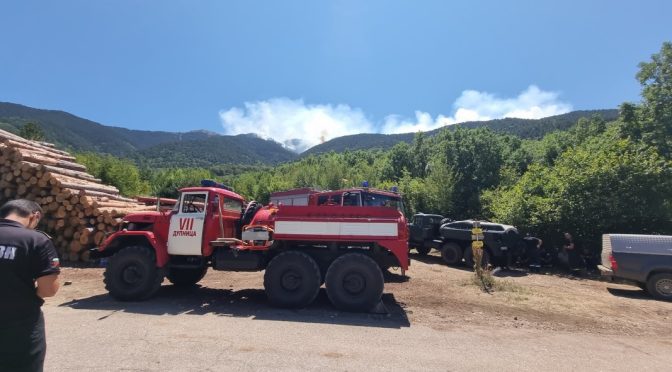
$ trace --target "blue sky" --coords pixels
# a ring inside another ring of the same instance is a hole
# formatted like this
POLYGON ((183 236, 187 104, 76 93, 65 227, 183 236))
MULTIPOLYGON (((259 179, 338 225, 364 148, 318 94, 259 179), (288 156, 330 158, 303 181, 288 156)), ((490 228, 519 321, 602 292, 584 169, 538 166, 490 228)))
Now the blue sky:
POLYGON ((0 2, 0 100, 41 108, 58 109, 105 124, 137 129, 179 131, 202 129, 231 134, 251 132, 283 142, 295 137, 305 140, 305 146, 340 135, 361 132, 392 132, 424 130, 459 121, 509 116, 540 117, 578 109, 616 108, 622 101, 638 101, 637 64, 659 50, 662 42, 672 40, 672 2, 664 1, 458 1, 28 1, 0 2))

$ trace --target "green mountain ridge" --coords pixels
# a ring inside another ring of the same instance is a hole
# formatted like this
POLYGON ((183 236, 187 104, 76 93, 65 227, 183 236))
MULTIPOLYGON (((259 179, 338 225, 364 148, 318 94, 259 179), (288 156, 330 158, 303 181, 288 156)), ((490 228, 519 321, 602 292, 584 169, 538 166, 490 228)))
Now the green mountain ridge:
MULTIPOLYGON (((618 116, 618 110, 612 109, 604 110, 584 110, 538 119, 530 119, 508 118, 485 121, 466 122, 447 126, 451 131, 460 128, 478 128, 485 127, 499 133, 516 135, 525 139, 540 139, 546 134, 559 130, 567 130, 580 119, 598 116, 607 121, 615 120, 618 116)), ((378 134, 368 133, 338 137, 311 148, 300 155, 304 156, 320 154, 332 151, 337 152, 348 150, 358 150, 375 148, 388 149, 400 142, 412 143, 415 133, 393 134, 378 134)), ((433 136, 447 127, 441 127, 425 133, 429 136, 433 136)))
MULTIPOLYGON (((72 152, 95 152, 133 159, 138 163, 154 168, 185 167, 209 167, 222 164, 263 165, 273 165, 320 153, 377 148, 388 149, 401 141, 411 143, 416 133, 393 134, 389 135, 368 133, 351 135, 336 138, 311 148, 299 155, 287 149, 277 142, 260 138, 253 134, 230 136, 202 130, 196 130, 185 133, 135 130, 120 127, 108 126, 62 111, 38 109, 12 103, 0 102, 0 128, 15 133, 27 122, 37 123, 43 130, 48 141, 72 152)), ((452 125, 448 129, 486 127, 496 132, 516 135, 522 138, 539 138, 552 131, 568 129, 581 118, 599 115, 607 121, 617 119, 618 110, 591 110, 574 112, 541 119, 522 119, 508 118, 477 122, 469 122, 452 125)), ((427 136, 434 136, 446 127, 427 132, 427 136)))
POLYGON ((276 142, 262 139, 254 135, 227 136, 203 130, 196 130, 183 133, 156 131, 144 131, 104 125, 62 111, 37 109, 17 104, 0 102, 0 128, 15 133, 26 123, 31 122, 37 123, 43 130, 48 141, 73 152, 94 152, 129 158, 156 168, 177 167, 206 167, 218 164, 275 164, 295 159, 299 156, 276 142))

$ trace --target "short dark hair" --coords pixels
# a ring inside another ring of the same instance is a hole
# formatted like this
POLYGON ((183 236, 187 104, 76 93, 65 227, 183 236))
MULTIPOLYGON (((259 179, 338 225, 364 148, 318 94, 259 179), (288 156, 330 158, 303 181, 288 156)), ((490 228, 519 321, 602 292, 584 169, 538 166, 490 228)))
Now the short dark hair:
POLYGON ((28 217, 32 214, 36 212, 43 213, 42 209, 39 204, 33 201, 25 199, 17 199, 15 200, 9 201, 0 207, 0 218, 5 218, 13 213, 23 218, 28 217))

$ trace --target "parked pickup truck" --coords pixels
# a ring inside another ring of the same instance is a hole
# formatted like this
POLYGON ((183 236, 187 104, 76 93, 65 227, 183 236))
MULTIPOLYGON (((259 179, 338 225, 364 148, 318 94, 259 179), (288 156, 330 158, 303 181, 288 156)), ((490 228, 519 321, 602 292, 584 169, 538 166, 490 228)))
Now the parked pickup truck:
POLYGON ((603 239, 601 263, 598 267, 604 277, 622 279, 636 283, 656 299, 672 301, 672 236, 652 235, 604 234, 603 239))

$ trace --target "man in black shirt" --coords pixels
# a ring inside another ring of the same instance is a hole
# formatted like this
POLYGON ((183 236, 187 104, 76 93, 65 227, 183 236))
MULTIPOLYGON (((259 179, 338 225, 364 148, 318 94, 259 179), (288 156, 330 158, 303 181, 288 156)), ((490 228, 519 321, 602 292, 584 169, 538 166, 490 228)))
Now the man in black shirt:
POLYGON ((573 237, 569 232, 564 233, 565 244, 562 246, 567 253, 568 261, 568 267, 570 271, 573 276, 580 276, 581 272, 582 260, 576 242, 573 237))
POLYGON ((526 254, 528 259, 529 267, 530 272, 540 272, 541 266, 541 258, 540 260, 541 248, 543 242, 541 239, 532 236, 528 233, 524 239, 523 237, 526 247, 526 254))
POLYGON ((27 200, 16 200, 5 203, 0 209, 0 371, 42 371, 46 352, 46 345, 44 321, 41 307, 44 302, 43 298, 54 296, 59 289, 58 276, 60 271, 57 253, 49 237, 45 234, 34 230, 41 218, 42 210, 37 203, 27 200))

